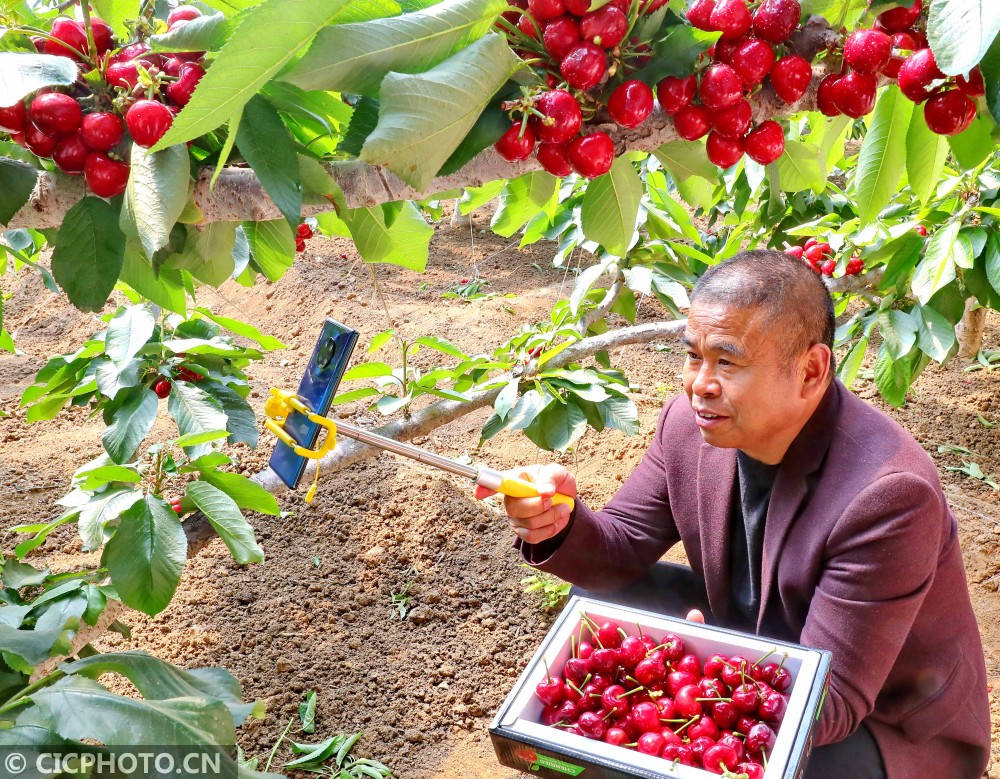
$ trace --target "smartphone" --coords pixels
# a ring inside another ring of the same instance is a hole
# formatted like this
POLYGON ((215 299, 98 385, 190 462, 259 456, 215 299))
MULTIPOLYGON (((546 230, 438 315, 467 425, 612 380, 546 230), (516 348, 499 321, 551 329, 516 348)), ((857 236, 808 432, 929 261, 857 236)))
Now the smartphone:
MULTIPOLYGON (((358 332, 328 317, 325 322, 297 392, 300 399, 315 413, 323 416, 327 414, 349 361, 358 338, 358 332)), ((296 455, 291 447, 278 440, 269 462, 271 468, 286 485, 293 489, 297 488, 307 466, 307 458, 296 455)), ((308 417, 292 410, 285 422, 284 429, 300 446, 311 449, 315 447, 320 431, 320 426, 309 421, 308 417)))

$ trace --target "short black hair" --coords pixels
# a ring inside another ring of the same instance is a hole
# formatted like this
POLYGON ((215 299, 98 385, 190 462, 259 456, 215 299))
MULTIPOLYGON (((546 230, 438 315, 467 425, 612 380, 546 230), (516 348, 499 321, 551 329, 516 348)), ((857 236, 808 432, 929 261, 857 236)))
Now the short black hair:
POLYGON ((834 369, 833 346, 835 319, 833 300, 820 276, 801 260, 777 250, 747 250, 709 269, 697 280, 690 298, 692 306, 697 302, 735 307, 742 309, 761 309, 765 314, 768 326, 779 332, 785 347, 784 352, 789 362, 816 343, 823 343, 831 349, 831 375, 834 369))

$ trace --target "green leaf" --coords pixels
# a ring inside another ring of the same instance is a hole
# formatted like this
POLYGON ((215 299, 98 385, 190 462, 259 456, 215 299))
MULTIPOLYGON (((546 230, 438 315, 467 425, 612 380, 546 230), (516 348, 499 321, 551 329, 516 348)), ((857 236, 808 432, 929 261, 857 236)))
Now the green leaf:
POLYGON ((142 477, 136 470, 119 465, 97 467, 87 471, 77 472, 76 476, 82 480, 79 488, 88 491, 93 491, 111 482, 138 483, 142 481, 142 477))
POLYGON ((343 218, 349 228, 356 247, 361 255, 367 262, 396 264, 417 272, 423 272, 428 258, 430 239, 434 232, 433 228, 426 224, 416 205, 409 200, 401 203, 385 204, 371 208, 361 208, 348 211, 343 218))
POLYGON ((914 104, 904 97, 896 86, 890 86, 883 89, 876 104, 869 129, 862 143, 855 175, 855 184, 858 212, 862 226, 872 222, 896 192, 906 164, 906 137, 914 104))
POLYGON ((469 358, 460 348, 445 338, 434 336, 425 336, 417 339, 416 343, 444 353, 462 360, 469 358))
POLYGON ((122 390, 126 395, 122 404, 116 411, 112 422, 102 433, 102 442, 106 451, 113 461, 120 464, 129 461, 142 441, 151 429, 156 417, 158 406, 158 397, 145 386, 122 390))
POLYGON ((969 128, 958 135, 948 137, 948 142, 960 167, 967 171, 976 167, 995 151, 997 145, 992 136, 992 122, 986 118, 980 117, 973 121, 969 128))
POLYGON ((216 398, 191 382, 174 382, 168 401, 168 411, 175 420, 182 435, 220 430, 225 429, 227 420, 221 404, 216 398))
POLYGON ((371 340, 368 349, 368 353, 371 354, 375 353, 391 340, 395 333, 395 329, 390 329, 375 335, 371 340))
POLYGON ((874 378, 877 388, 887 403, 897 408, 903 405, 910 382, 911 371, 909 360, 897 360, 890 357, 886 346, 884 342, 879 351, 874 368, 874 378))
POLYGON ((694 177, 701 178, 714 185, 718 179, 718 170, 708 159, 705 144, 700 142, 679 140, 664 144, 654 151, 654 155, 667 170, 678 185, 682 182, 694 177))
POLYGON ((116 488, 101 492, 80 508, 78 528, 84 551, 94 551, 104 544, 104 532, 106 524, 117 519, 122 512, 144 498, 142 491, 129 488, 116 488))
POLYGON ((584 412, 590 424, 595 430, 600 431, 606 428, 616 429, 629 435, 634 435, 638 433, 639 427, 638 413, 635 404, 628 398, 615 395, 611 395, 604 400, 596 403, 585 400, 579 397, 573 398, 572 403, 579 405, 584 412))
POLYGON ((852 29, 857 26, 858 21, 865 12, 867 7, 867 0, 802 0, 802 19, 806 20, 813 15, 821 16, 828 20, 832 29, 839 29, 845 27, 852 29))
POLYGON ((390 73, 382 82, 379 122, 375 130, 366 140, 360 158, 367 163, 386 167, 418 191, 424 191, 441 168, 469 132, 493 96, 520 65, 520 60, 511 52, 503 36, 489 34, 428 71, 413 75, 390 73))
POLYGON ((187 556, 187 540, 177 515, 163 499, 153 496, 148 496, 121 513, 117 530, 105 546, 102 560, 121 599, 125 604, 154 617, 168 605, 177 587, 187 556))
POLYGON ((678 24, 667 27, 665 34, 653 44, 653 56, 650 62, 632 77, 652 85, 669 75, 684 77, 694 72, 694 66, 700 57, 719 37, 718 33, 705 32, 685 24, 678 24))
POLYGON ((582 229, 587 238, 603 246, 611 254, 622 257, 627 253, 635 232, 637 216, 644 186, 627 155, 616 158, 610 171, 590 182, 584 195, 581 213, 582 229))
POLYGON ((878 320, 884 344, 890 358, 894 360, 901 360, 910 352, 917 339, 918 321, 907 312, 896 309, 879 312, 878 320))
POLYGON ((138 352, 152 338, 156 321, 148 305, 137 305, 120 308, 112 319, 108 326, 105 338, 105 352, 116 366, 122 367, 134 358, 138 352))
POLYGON ((264 561, 264 552, 256 542, 252 528, 243 516, 237 503, 227 494, 217 487, 202 481, 188 482, 186 493, 203 513, 229 549, 235 561, 239 564, 245 564, 264 561))
POLYGON ((1000 121, 1000 37, 996 37, 992 43, 987 53, 980 64, 986 88, 986 100, 989 110, 995 121, 1000 121))
POLYGON ((64 218, 57 235, 51 263, 52 273, 74 305, 82 311, 98 311, 103 307, 114 287, 123 264, 125 243, 125 237, 118 225, 120 210, 100 197, 86 196, 72 206, 64 218))
POLYGON ((342 381, 348 381, 366 378, 370 378, 388 376, 392 374, 392 368, 388 364, 381 362, 371 362, 357 365, 346 371, 342 378, 342 381))
POLYGON ((202 307, 193 309, 197 312, 232 332, 257 343, 265 350, 274 350, 288 348, 285 344, 273 337, 262 333, 259 329, 252 325, 239 320, 215 314, 209 309, 202 307))
POLYGON ((912 232, 907 232, 898 238, 886 243, 868 258, 869 262, 873 264, 885 263, 886 267, 878 286, 881 291, 886 292, 890 291, 895 287, 900 294, 905 294, 909 289, 907 281, 911 272, 919 261, 921 251, 924 246, 924 239, 912 232))
POLYGON ((820 193, 826 185, 826 172, 824 155, 816 144, 799 141, 787 141, 784 152, 777 162, 781 190, 788 192, 797 192, 810 189, 820 193))
POLYGON ((332 402, 334 406, 357 401, 370 397, 381 395, 380 391, 374 388, 369 387, 338 393, 335 397, 332 402))
POLYGON ((21 52, 0 52, 0 74, 4 74, 0 81, 0 106, 12 106, 30 94, 44 87, 55 85, 70 85, 76 82, 78 75, 75 61, 67 57, 21 52))
MULTIPOLYGON (((457 172, 480 153, 495 143, 510 126, 509 118, 499 105, 500 100, 494 99, 493 103, 487 106, 477 119, 470 131, 442 166, 438 174, 440 176, 447 176, 457 172)), ((504 96, 504 89, 496 97, 504 96)))
POLYGON ((956 335, 953 325, 941 314, 929 306, 915 307, 913 311, 919 316, 919 327, 917 341, 919 348, 930 357, 939 363, 944 363, 956 341, 956 335))
POLYGON ((183 52, 216 51, 224 45, 232 31, 231 24, 221 12, 213 14, 205 14, 173 29, 165 33, 151 36, 148 41, 152 52, 183 52))
POLYGON ((925 205, 934 194, 941 177, 948 154, 949 147, 947 138, 931 131, 927 125, 923 110, 913 110, 906 138, 906 171, 910 186, 919 201, 925 205))
POLYGON ((171 231, 187 204, 190 184, 190 168, 188 151, 184 145, 172 146, 154 154, 134 143, 131 153, 131 171, 120 220, 122 229, 131 236, 139 239, 150 261, 158 251, 169 244, 171 231))
POLYGON ((161 268, 158 275, 143 254, 143 250, 137 241, 128 241, 125 248, 123 264, 119 279, 145 298, 170 311, 184 313, 187 305, 187 297, 180 272, 161 268))
POLYGON ((338 150, 346 154, 357 157, 369 135, 373 132, 378 123, 379 109, 379 101, 374 98, 362 96, 355 105, 348 128, 343 138, 338 145, 338 150))
POLYGON ((98 15, 113 28, 116 34, 120 37, 127 32, 125 20, 138 18, 140 12, 141 0, 95 0, 92 4, 98 15))
POLYGON ((274 107, 262 96, 256 95, 247 102, 237 135, 237 146, 259 179, 265 191, 281 212, 293 231, 299 226, 302 203, 302 188, 299 171, 299 161, 291 136, 274 107))
POLYGON ((837 367, 837 376, 844 384, 849 389, 851 389, 861 367, 867 348, 869 341, 868 336, 864 336, 855 343, 843 360, 837 367))
POLYGON ((252 448, 256 448, 259 438, 259 433, 255 413, 246 400, 230 387, 219 384, 212 384, 212 394, 221 404, 227 418, 226 428, 230 434, 229 443, 246 443, 252 448))
POLYGON ((48 658, 53 647, 62 635, 62 629, 36 630, 23 630, 4 624, 0 624, 0 652, 10 653, 22 658, 31 666, 37 665, 48 658))
POLYGON ((468 187, 464 190, 460 203, 461 213, 464 215, 471 213, 495 198, 503 191, 508 182, 503 179, 488 182, 481 187, 468 187))
POLYGON ((210 431, 200 433, 194 433, 183 435, 172 441, 175 445, 182 448, 189 447, 193 447, 198 445, 228 438, 228 431, 224 430, 210 431))
POLYGON ((986 277, 990 284, 997 293, 1000 294, 1000 234, 992 230, 989 235, 985 251, 983 255, 986 277))
POLYGON ((926 305, 932 296, 956 277, 956 270, 953 249, 961 226, 959 222, 953 221, 935 232, 928 242, 924 257, 915 270, 912 282, 912 291, 922 305, 926 305))
POLYGON ((294 232, 284 219, 265 222, 244 222, 243 227, 250 246, 254 262, 267 279, 274 281, 279 280, 293 263, 295 254, 294 232))
POLYGON ((574 403, 549 402, 522 431, 536 445, 549 451, 564 450, 570 446, 587 430, 587 419, 582 410, 574 403))
POLYGON ((934 0, 930 5, 927 23, 927 37, 939 68, 947 75, 957 75, 968 72, 981 60, 1000 32, 1000 6, 993 0, 934 0))
POLYGON ((248 101, 310 42, 318 31, 330 24, 345 5, 347 0, 265 0, 241 17, 241 21, 202 78, 190 101, 181 112, 163 138, 153 147, 155 151, 196 138, 213 130, 237 114, 248 101))
POLYGON ((491 227, 495 233, 507 239, 511 236, 537 214, 543 211, 548 203, 557 195, 560 180, 545 171, 533 171, 508 181, 501 192, 499 205, 491 221, 491 227))
POLYGON ((202 472, 201 478, 228 495, 240 509, 276 516, 280 515, 280 509, 274 496, 262 487, 249 479, 239 474, 219 471, 214 469, 210 469, 202 472))
MULTIPOLYGON (((992 250, 988 244, 987 251, 975 260, 973 268, 963 272, 963 282, 981 305, 1000 311, 1000 288, 994 288, 989 279, 989 272, 992 267, 996 278, 1000 279, 1000 251, 992 250)), ((993 243, 992 237, 989 244, 993 243)))
MULTIPOLYGON (((33 166, 8 158, 0 158, 0 225, 6 225, 28 200, 38 177, 38 171, 33 166)), ((4 252, 0 248, 0 256, 4 252)))
POLYGON ((307 90, 328 90, 370 95, 376 95, 383 80, 388 73, 424 73, 487 33, 499 12, 506 8, 504 0, 448 0, 423 11, 390 18, 329 26, 319 32, 309 51, 281 78, 307 90))
POLYGON ((185 226, 187 236, 183 251, 168 258, 166 265, 178 270, 184 269, 201 282, 217 287, 230 278, 235 266, 234 250, 236 246, 236 229, 239 225, 234 222, 215 222, 199 227, 185 226))

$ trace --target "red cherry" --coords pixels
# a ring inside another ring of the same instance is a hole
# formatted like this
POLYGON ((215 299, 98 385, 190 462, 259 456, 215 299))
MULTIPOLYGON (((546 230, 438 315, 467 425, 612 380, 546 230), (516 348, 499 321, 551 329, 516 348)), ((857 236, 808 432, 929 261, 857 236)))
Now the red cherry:
POLYGON ((88 43, 86 31, 82 23, 65 17, 60 17, 54 21, 50 30, 51 39, 47 39, 45 45, 45 54, 68 57, 72 59, 81 60, 83 55, 88 52, 88 43))
POLYGON ((148 69, 149 63, 143 59, 132 60, 117 62, 110 64, 107 69, 106 76, 107 83, 113 87, 118 87, 130 91, 138 84, 139 78, 139 71, 138 69, 140 65, 148 69))
POLYGON ((900 67, 897 78, 900 89, 907 98, 916 103, 921 103, 937 90, 931 87, 931 83, 945 78, 945 74, 938 68, 931 49, 926 48, 915 51, 900 67))
POLYGON ((527 159, 533 151, 535 143, 535 136, 530 126, 522 128, 523 122, 516 122, 507 130, 495 144, 495 148, 502 158, 510 162, 527 159))
POLYGON ((172 125, 173 115, 165 105, 155 100, 139 100, 128 109, 125 116, 125 121, 132 138, 138 145, 148 148, 156 144, 172 125))
POLYGON ((980 67, 976 66, 970 73, 968 79, 964 76, 960 75, 956 77, 956 85, 958 89, 970 97, 977 97, 985 95, 985 82, 980 67))
POLYGON ((812 68, 808 61, 797 55, 791 55, 779 59, 774 65, 770 74, 771 83, 776 93, 783 102, 790 104, 797 102, 806 93, 812 78, 812 68))
POLYGON ((767 165, 776 161, 783 154, 785 147, 785 140, 783 131, 780 125, 772 120, 767 120, 749 133, 743 141, 747 155, 752 159, 762 165, 767 165))
POLYGON ((182 107, 187 105, 198 83, 205 73, 204 69, 196 63, 186 62, 181 65, 179 73, 178 80, 169 84, 166 89, 166 97, 176 105, 182 107))
POLYGON ((569 51, 560 64, 560 73, 570 86, 583 90, 591 88, 599 84, 606 72, 607 64, 607 58, 604 50, 590 42, 582 42, 569 51))
POLYGON ((717 63, 708 67, 702 74, 699 89, 699 95, 703 104, 710 110, 717 111, 731 106, 741 99, 743 95, 743 83, 735 71, 728 65, 717 63))
POLYGON ((864 263, 862 259, 859 255, 854 255, 848 262, 845 269, 845 275, 857 275, 864 269, 864 263))
POLYGON ((871 112, 874 107, 877 91, 877 78, 873 75, 853 71, 841 77, 834 87, 833 94, 835 103, 842 113, 853 118, 859 118, 871 112))
POLYGON ((578 101, 566 90, 551 90, 540 95, 534 103, 534 108, 545 117, 532 116, 529 125, 541 142, 562 144, 578 135, 582 124, 582 113, 578 101))
POLYGON ((150 51, 150 47, 148 43, 142 42, 137 42, 124 47, 109 58, 110 63, 126 62, 134 60, 146 54, 150 51))
POLYGON ((882 71, 889 62, 892 54, 892 41, 886 33, 871 29, 859 29, 852 32, 847 39, 844 46, 844 61, 855 71, 866 74, 876 74, 882 71))
MULTIPOLYGON (((160 399, 164 399, 168 397, 171 391, 171 384, 168 380, 162 379, 155 383, 153 388, 154 392, 160 399)), ((174 499, 177 500, 177 505, 180 505, 180 499, 174 499)))
POLYGON ((8 133, 18 133, 23 131, 25 124, 27 111, 23 101, 19 101, 13 105, 8 107, 0 107, 0 131, 8 133))
POLYGON ((730 746, 722 744, 717 744, 705 750, 702 760, 703 765, 706 771, 716 774, 721 774, 725 771, 732 771, 736 766, 739 761, 738 756, 734 749, 730 746))
POLYGON ((297 228, 297 237, 304 239, 309 239, 313 236, 313 232, 311 228, 308 223, 300 223, 297 228))
POLYGON ((637 741, 637 751, 644 754, 660 756, 665 743, 663 736, 658 732, 646 732, 641 735, 637 741))
POLYGON ((921 0, 915 0, 914 4, 909 8, 896 8, 886 11, 879 15, 878 20, 883 28, 890 32, 900 32, 912 27, 919 17, 922 10, 922 5, 921 0))
POLYGON ((567 153, 570 162, 575 171, 587 178, 595 178, 608 172, 613 164, 615 153, 614 144, 611 138, 605 133, 598 131, 576 139, 569 146, 567 153))
POLYGON ((564 4, 568 12, 576 16, 581 17, 590 11, 591 0, 564 0, 564 4))
POLYGON ((201 11, 196 7, 189 5, 182 5, 175 8, 169 13, 166 21, 168 27, 179 21, 189 21, 198 18, 202 15, 201 11))
POLYGON ((92 152, 86 159, 84 173, 87 184, 91 191, 101 197, 109 198, 122 193, 126 188, 129 176, 129 168, 127 164, 110 159, 106 154, 99 152, 92 152))
POLYGON ((82 119, 82 110, 74 98, 62 93, 52 92, 37 96, 31 103, 29 111, 32 121, 43 132, 51 136, 67 135, 75 132, 80 126, 82 119))
POLYGON ((710 22, 713 28, 722 32, 722 39, 727 40, 736 40, 747 34, 750 30, 752 25, 752 18, 745 0, 717 0, 710 16, 710 22))
POLYGON ((628 31, 628 20, 626 15, 620 10, 612 5, 606 5, 583 16, 579 23, 579 29, 582 39, 588 41, 605 49, 611 49, 620 44, 628 31))
POLYGON ((612 727, 607 730, 604 739, 605 743, 617 746, 621 746, 629 741, 627 733, 623 729, 616 727, 612 727))
POLYGON ((775 56, 773 48, 766 42, 751 38, 740 44, 734 52, 729 61, 730 65, 739 76, 747 87, 752 87, 762 82, 775 65, 775 56))
POLYGON ((783 43, 789 38, 798 25, 801 17, 801 7, 797 0, 764 0, 754 13, 753 18, 753 32, 756 37, 773 44, 783 43))
POLYGON ((783 250, 785 253, 797 259, 802 259, 803 257, 804 251, 803 247, 799 246, 789 246, 783 250))
POLYGON ((86 160, 91 150, 78 133, 60 138, 53 151, 52 158, 56 165, 65 173, 72 175, 79 175, 83 173, 86 160))
POLYGON ((91 23, 97 54, 103 54, 110 50, 114 47, 114 39, 112 27, 100 17, 92 16, 91 23))
POLYGON ((664 111, 669 115, 673 115, 689 104, 697 92, 697 80, 694 75, 684 78, 680 78, 671 75, 664 78, 657 84, 656 91, 657 99, 664 111))
POLYGON ((706 31, 716 31, 711 22, 711 16, 716 4, 716 0, 694 0, 687 9, 686 16, 691 25, 699 29, 706 31))
POLYGON ((674 118, 675 129, 680 137, 685 140, 694 141, 706 135, 711 127, 709 112, 701 106, 695 105, 688 105, 677 112, 674 118))
POLYGON ((51 157, 57 143, 57 138, 43 132, 30 122, 26 127, 23 134, 25 147, 34 154, 39 157, 51 157))
POLYGON ((745 37, 732 40, 720 39, 709 50, 714 61, 730 64, 733 55, 740 45, 751 39, 745 37))
POLYGON ((928 126, 932 131, 940 135, 954 135, 962 131, 967 116, 969 112, 969 105, 973 103, 964 93, 956 89, 934 95, 926 103, 924 107, 924 116, 928 126))
POLYGON ((893 54, 888 63, 883 69, 882 73, 889 78, 896 79, 898 75, 906 56, 897 56, 896 52, 901 51, 910 52, 914 51, 919 47, 915 39, 908 33, 903 32, 893 34, 890 39, 893 47, 893 54))
POLYGON ((832 276, 838 262, 834 259, 828 259, 823 262, 821 266, 821 271, 823 275, 828 276, 832 276))
POLYGON ((118 144, 124 135, 124 123, 118 115, 106 112, 84 115, 81 125, 81 135, 84 141, 93 151, 105 151, 109 150, 118 144))
POLYGON ((536 151, 536 157, 544 170, 560 178, 570 175, 573 171, 568 155, 568 144, 556 144, 540 143, 536 151))
POLYGON ((575 19, 569 16, 562 16, 548 22, 543 33, 543 39, 546 50, 556 62, 560 62, 573 47, 581 41, 580 29, 575 19))
POLYGON ((746 99, 742 99, 730 107, 710 114, 710 120, 713 130, 724 137, 732 139, 742 139, 750 129, 752 118, 752 109, 750 104, 746 99))
POLYGON ((916 233, 922 237, 926 237, 928 233, 927 228, 922 225, 916 225, 913 229, 916 233))
POLYGON ((741 140, 728 138, 716 132, 711 132, 708 136, 706 147, 709 160, 720 168, 726 169, 736 164, 742 157, 745 150, 741 140))
POLYGON ((736 773, 746 774, 748 779, 764 779, 765 774, 762 766, 756 763, 750 762, 742 762, 737 765, 736 773))
POLYGON ((625 82, 615 89, 608 100, 607 109, 613 120, 622 127, 633 128, 643 123, 653 110, 654 100, 653 92, 647 84, 638 80, 631 80, 625 82))
POLYGON ((817 106, 824 115, 830 117, 839 116, 841 112, 835 101, 835 90, 842 76, 835 74, 828 74, 821 82, 818 88, 817 95, 817 106))

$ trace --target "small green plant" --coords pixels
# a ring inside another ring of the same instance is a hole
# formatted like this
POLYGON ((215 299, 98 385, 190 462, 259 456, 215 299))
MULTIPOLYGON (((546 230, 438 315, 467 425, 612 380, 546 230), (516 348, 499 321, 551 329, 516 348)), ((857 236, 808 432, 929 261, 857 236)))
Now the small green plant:
POLYGON ((486 279, 478 278, 471 279, 463 278, 446 292, 442 293, 442 298, 456 298, 468 301, 491 298, 498 293, 484 292, 484 288, 490 286, 490 282, 486 279))
POLYGON ((990 371, 996 368, 1000 367, 1000 349, 985 349, 979 351, 976 358, 977 362, 965 368, 964 372, 978 371, 984 369, 990 371))
POLYGON ((985 474, 977 463, 964 461, 961 467, 946 467, 946 470, 953 472, 960 472, 987 485, 996 491, 1000 491, 1000 484, 994 478, 985 474))
MULTIPOLYGON (((560 607, 566 602, 571 588, 571 584, 563 581, 552 575, 544 572, 535 571, 532 575, 526 577, 521 580, 525 594, 538 592, 539 608, 545 612, 550 612, 560 607)), ((524 564, 525 568, 531 567, 524 564)))
POLYGON ((412 596, 408 595, 408 592, 413 583, 412 579, 405 585, 399 593, 395 592, 391 593, 391 608, 400 621, 404 620, 410 608, 410 604, 412 600, 412 596))
POLYGON ((351 751, 363 735, 361 732, 349 735, 342 733, 318 743, 312 744, 291 742, 293 752, 302 756, 285 764, 285 769, 295 769, 320 774, 336 779, 385 779, 392 776, 392 770, 380 762, 369 758, 360 758, 350 755, 351 751))

